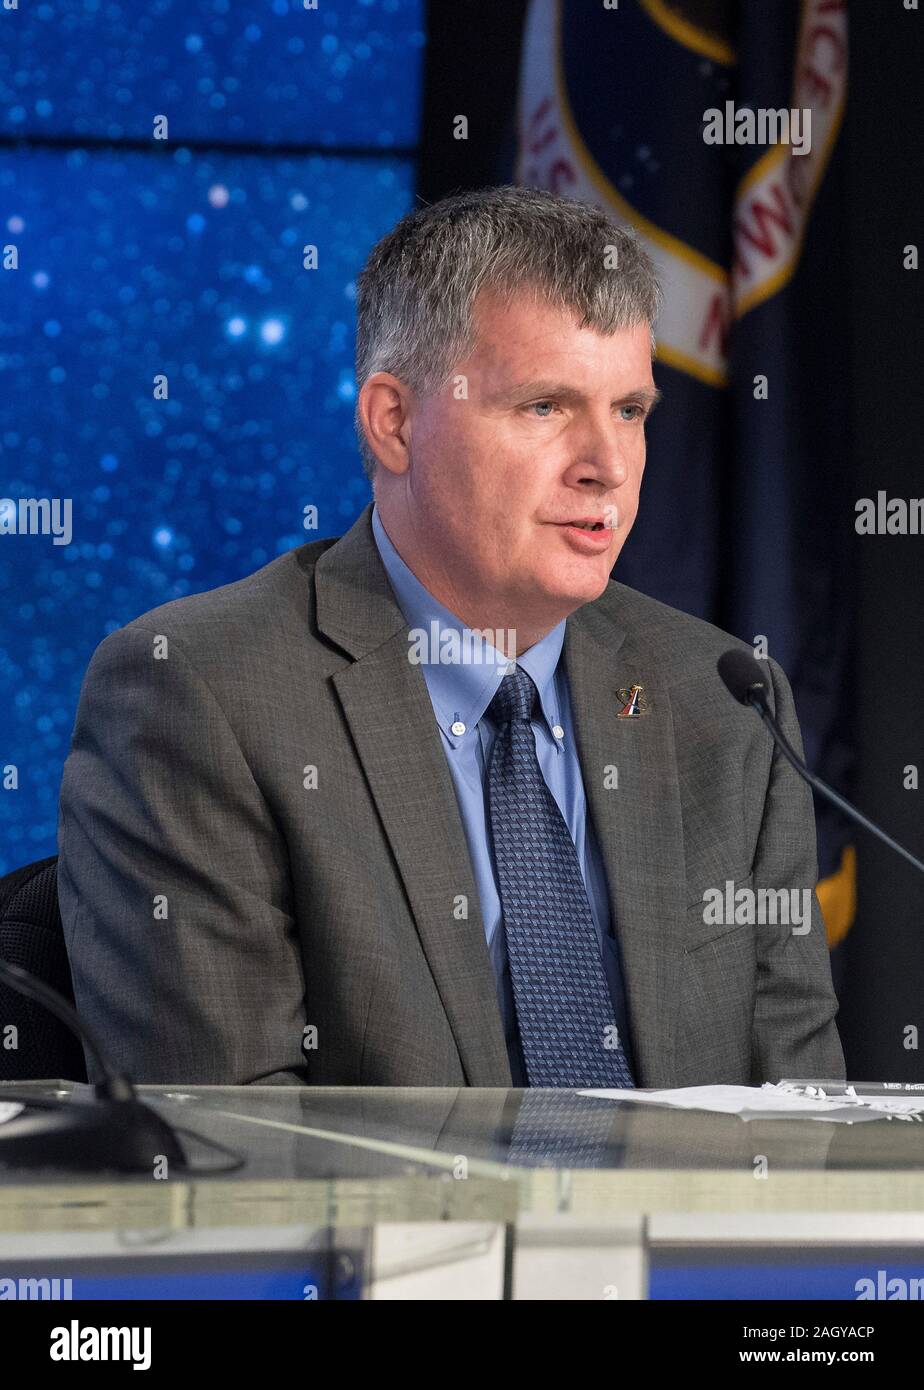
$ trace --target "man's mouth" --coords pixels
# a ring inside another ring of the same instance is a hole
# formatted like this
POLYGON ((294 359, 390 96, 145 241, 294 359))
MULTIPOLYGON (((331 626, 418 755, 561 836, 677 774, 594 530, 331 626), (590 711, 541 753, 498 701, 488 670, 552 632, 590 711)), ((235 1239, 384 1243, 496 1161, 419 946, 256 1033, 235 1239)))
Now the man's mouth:
POLYGON ((587 556, 598 556, 610 552, 612 546, 613 528, 602 516, 586 516, 553 523, 561 531, 566 542, 576 553, 587 556))

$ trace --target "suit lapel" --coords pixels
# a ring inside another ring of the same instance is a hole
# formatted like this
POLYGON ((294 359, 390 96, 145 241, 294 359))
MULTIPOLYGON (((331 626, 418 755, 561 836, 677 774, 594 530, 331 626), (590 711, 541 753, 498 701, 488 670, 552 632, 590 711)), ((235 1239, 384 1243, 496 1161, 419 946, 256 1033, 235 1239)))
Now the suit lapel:
POLYGON ((686 904, 682 825, 671 709, 666 680, 619 619, 615 591, 609 590, 604 599, 580 609, 567 621, 564 649, 580 763, 589 807, 606 871, 613 922, 620 943, 639 1084, 648 1087, 673 1085, 675 1025, 682 926, 686 904), (617 717, 625 701, 617 692, 642 684, 649 711, 635 718, 617 717), (617 787, 607 788, 607 769, 616 769, 617 787))
POLYGON ((452 781, 422 670, 410 662, 406 623, 393 595, 372 534, 370 504, 345 536, 323 554, 316 566, 315 585, 318 627, 356 659, 332 678, 408 896, 416 928, 451 1027, 468 1082, 476 1086, 510 1087, 511 1079, 496 990, 470 858, 452 781), (468 902, 468 918, 460 920, 453 914, 462 894, 468 902))

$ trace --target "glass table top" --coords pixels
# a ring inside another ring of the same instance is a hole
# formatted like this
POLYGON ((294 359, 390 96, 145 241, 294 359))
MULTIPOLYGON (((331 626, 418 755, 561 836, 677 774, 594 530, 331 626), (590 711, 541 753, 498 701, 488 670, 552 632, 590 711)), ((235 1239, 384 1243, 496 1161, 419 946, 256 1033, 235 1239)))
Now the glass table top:
MULTIPOLYGON (((158 1182, 149 1176, 14 1171, 0 1166, 0 1231, 99 1223, 278 1224, 297 1220, 360 1226, 378 1220, 512 1221, 526 1214, 566 1213, 605 1222, 662 1212, 716 1213, 829 1212, 924 1212, 924 1125, 884 1119, 853 1124, 775 1119, 745 1121, 737 1116, 661 1109, 635 1101, 614 1101, 567 1091, 420 1088, 190 1087, 141 1086, 138 1095, 176 1129, 194 1171, 181 1170, 158 1182), (225 1174, 202 1171, 222 1161, 210 1141, 246 1159, 237 1171, 225 1174)), ((92 1088, 69 1082, 0 1083, 0 1100, 61 1098, 72 1104, 86 1101, 92 1088)))

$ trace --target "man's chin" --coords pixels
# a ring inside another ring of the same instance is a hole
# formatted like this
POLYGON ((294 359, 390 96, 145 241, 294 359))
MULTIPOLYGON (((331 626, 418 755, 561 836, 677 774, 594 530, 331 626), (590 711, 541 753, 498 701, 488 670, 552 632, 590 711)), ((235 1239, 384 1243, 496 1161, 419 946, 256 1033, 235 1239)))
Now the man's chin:
POLYGON ((550 609, 554 608, 565 614, 599 598, 605 592, 610 576, 610 566, 605 569, 601 566, 600 570, 592 574, 585 575, 576 580, 573 575, 563 578, 558 585, 550 584, 546 586, 550 609))
POLYGON ((591 602, 600 597, 607 587, 612 569, 612 561, 607 558, 599 557, 586 567, 585 571, 577 575, 570 573, 565 580, 562 587, 569 591, 569 597, 579 603, 591 602))
POLYGON ((594 586, 585 586, 581 594, 573 594, 573 600, 575 607, 580 606, 594 601, 600 598, 605 591, 609 580, 609 570, 602 580, 602 581, 594 586))

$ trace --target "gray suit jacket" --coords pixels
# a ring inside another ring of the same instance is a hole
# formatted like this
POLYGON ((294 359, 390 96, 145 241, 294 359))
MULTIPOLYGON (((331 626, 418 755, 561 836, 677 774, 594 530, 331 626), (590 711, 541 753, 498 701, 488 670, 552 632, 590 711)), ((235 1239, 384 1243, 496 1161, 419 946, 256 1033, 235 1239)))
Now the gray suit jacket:
MULTIPOLYGON (((507 1087, 510 1073, 474 878, 450 774, 421 669, 409 661, 407 630, 371 535, 371 504, 343 537, 301 545, 240 582, 162 605, 105 638, 86 672, 61 792, 58 885, 78 1009, 102 1034, 116 1063, 138 1082, 507 1087)), ((568 618, 564 650, 584 783, 607 871, 611 908, 620 940, 639 1085, 661 1087, 845 1074, 823 924, 813 893, 811 930, 704 922, 703 890, 722 886, 813 889, 817 874, 811 793, 782 759, 754 713, 735 704, 716 676, 715 660, 735 639, 612 580, 603 596, 568 618), (620 720, 618 690, 643 684, 649 712, 620 720)), ((793 745, 801 746, 791 693, 783 672, 770 660, 777 714, 793 745)))

